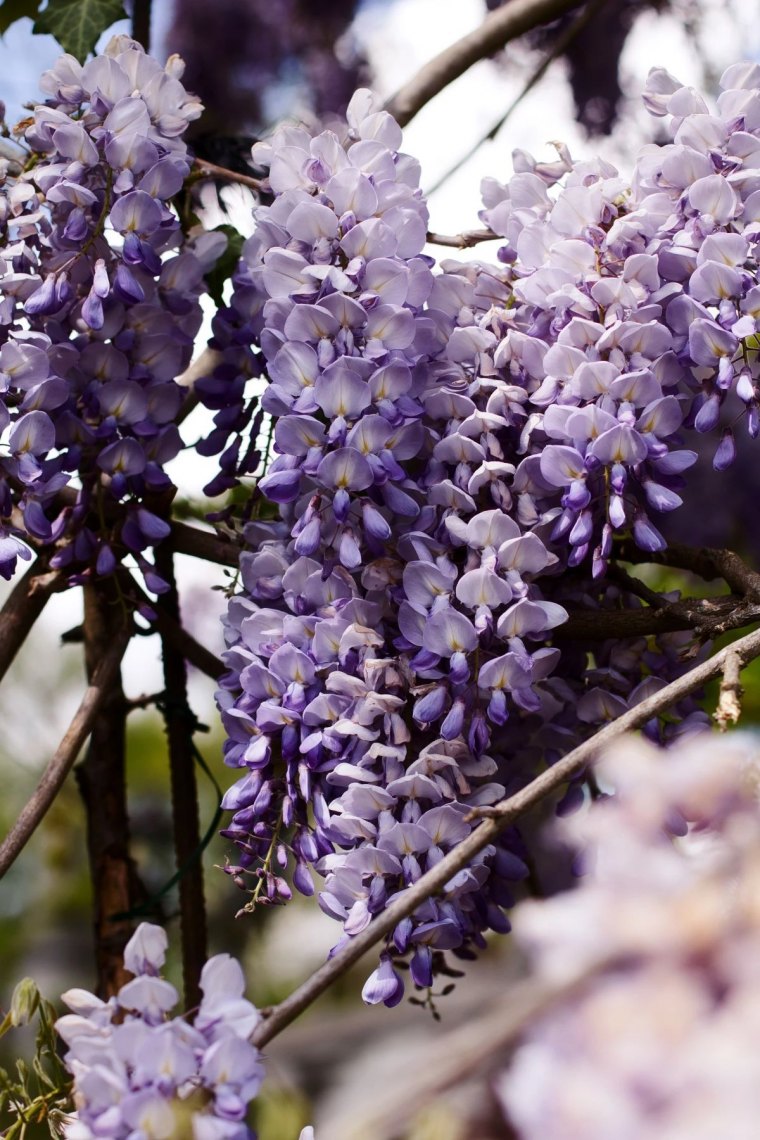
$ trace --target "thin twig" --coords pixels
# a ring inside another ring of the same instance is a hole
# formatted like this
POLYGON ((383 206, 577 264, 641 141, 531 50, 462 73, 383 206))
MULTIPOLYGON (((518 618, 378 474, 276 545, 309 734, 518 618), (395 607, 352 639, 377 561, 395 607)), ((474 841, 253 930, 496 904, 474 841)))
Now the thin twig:
POLYGON ((639 729, 678 701, 722 672, 728 652, 734 652, 742 666, 760 655, 760 631, 754 631, 649 697, 597 732, 594 737, 580 745, 518 792, 491 808, 478 808, 472 814, 484 819, 472 833, 415 883, 399 895, 387 908, 283 1001, 272 1008, 255 1029, 251 1039, 259 1048, 270 1041, 307 1008, 372 947, 389 935, 401 920, 411 914, 425 901, 436 894, 509 824, 590 764, 609 743, 626 732, 639 729))
POLYGON ((216 680, 227 670, 224 662, 194 638, 177 622, 157 606, 155 602, 149 598, 126 569, 122 567, 116 573, 117 580, 124 596, 134 607, 149 607, 155 616, 152 621, 155 631, 168 640, 171 646, 183 655, 184 659, 210 678, 216 680))
POLYGON ((729 724, 737 724, 741 714, 741 698, 744 692, 740 679, 742 663, 740 659, 733 651, 733 647, 729 647, 727 653, 723 671, 723 676, 719 691, 719 699, 717 708, 713 716, 721 731, 725 731, 729 724))
POLYGON ((90 683, 65 735, 50 761, 35 791, 20 813, 9 833, 0 846, 0 878, 3 877, 25 846, 51 806, 91 729, 97 715, 116 675, 130 636, 126 632, 118 639, 113 641, 95 669, 90 683))
MULTIPOLYGON (((195 721, 188 704, 187 691, 187 674, 184 656, 164 633, 161 637, 165 689, 163 711, 168 739, 174 844, 176 867, 185 869, 178 883, 185 1009, 197 1008, 201 998, 200 974, 207 955, 207 931, 202 859, 191 859, 200 847, 201 837, 193 739, 195 721)), ((156 569, 171 588, 159 598, 158 609, 173 622, 180 626, 180 607, 174 572, 172 551, 164 544, 158 544, 155 554, 156 569)))
POLYGON ((516 109, 544 76, 553 62, 563 54, 578 34, 608 0, 593 0, 574 22, 556 40, 553 46, 503 113, 493 124, 487 133, 483 135, 451 166, 446 170, 426 192, 426 197, 430 197, 468 162, 486 142, 494 141, 516 109))
POLYGON ((386 108, 401 126, 405 126, 431 99, 478 61, 494 54, 508 43, 534 28, 557 19, 566 13, 581 6, 584 0, 513 0, 490 14, 478 28, 446 49, 429 62, 387 102, 386 108))
POLYGON ((0 681, 4 676, 52 593, 65 587, 65 576, 59 572, 48 570, 47 561, 44 557, 36 560, 15 586, 0 611, 0 681))
POLYGON ((197 157, 193 162, 193 167, 197 177, 202 178, 218 179, 243 185, 257 192, 267 192, 269 188, 265 180, 260 179, 226 168, 197 157))
POLYGON ((505 240, 488 228, 463 232, 457 235, 447 235, 429 231, 426 236, 427 243, 463 250, 470 248, 482 242, 491 241, 501 241, 505 240))

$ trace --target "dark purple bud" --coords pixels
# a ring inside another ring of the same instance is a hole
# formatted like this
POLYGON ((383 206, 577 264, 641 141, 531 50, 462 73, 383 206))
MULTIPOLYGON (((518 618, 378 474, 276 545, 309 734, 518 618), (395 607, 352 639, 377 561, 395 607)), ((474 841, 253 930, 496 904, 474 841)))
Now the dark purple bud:
POLYGON ((633 529, 633 536, 637 546, 641 549, 651 552, 664 550, 667 545, 663 537, 651 523, 646 515, 641 511, 634 520, 633 529))
POLYGON ((48 315, 56 311, 58 307, 58 303, 55 293, 55 274, 49 274, 45 279, 42 285, 29 296, 24 305, 24 311, 29 315, 48 315))
POLYGON ((423 945, 419 945, 416 949, 412 957, 410 964, 411 975, 415 985, 421 988, 427 988, 433 985, 432 954, 431 946, 423 945))
POLYGON ((376 507, 372 503, 365 501, 362 505, 362 515, 365 530, 368 536, 381 542, 387 541, 391 536, 391 528, 388 522, 376 507))
POLYGON ((96 565, 96 571, 98 575, 105 576, 112 574, 116 568, 117 564, 116 558, 110 546, 103 544, 100 548, 97 556, 96 565))
POLYGON ((321 537, 321 525, 319 517, 316 514, 302 529, 295 540, 294 546, 295 550, 299 555, 308 557, 312 555, 319 549, 321 537))
POLYGON ((726 429, 723 434, 713 459, 713 468, 719 471, 723 471, 732 465, 736 457, 736 447, 733 433, 730 429, 726 429))
POLYGON ((484 716, 482 712, 477 710, 471 719, 467 737, 469 746, 475 756, 481 756, 490 743, 490 732, 484 716))
POLYGON ((694 426, 696 430, 702 433, 708 432, 714 429, 719 421, 721 401, 718 393, 713 393, 706 398, 695 417, 694 426))
POLYGON ((338 522, 342 523, 346 521, 351 504, 350 497, 347 490, 340 488, 336 492, 333 501, 333 511, 338 522))
POLYGON ((437 685, 414 704, 412 715, 414 720, 421 725, 436 723, 442 715, 447 702, 447 691, 445 686, 437 685))

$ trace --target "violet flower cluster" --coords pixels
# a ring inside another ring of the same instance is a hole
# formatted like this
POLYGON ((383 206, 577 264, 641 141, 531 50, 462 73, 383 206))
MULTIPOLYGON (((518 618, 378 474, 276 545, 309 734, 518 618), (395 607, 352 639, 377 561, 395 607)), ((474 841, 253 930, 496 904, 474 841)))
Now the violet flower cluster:
MULTIPOLYGON (((610 642, 600 638, 547 645, 572 609, 603 612, 642 604, 631 590, 606 576, 616 534, 651 552, 665 545, 652 516, 676 509, 694 453, 684 446, 686 432, 716 427, 706 411, 738 399, 753 435, 757 402, 747 380, 756 368, 751 145, 759 69, 742 65, 725 73, 718 116, 710 116, 699 97, 655 71, 646 94, 650 107, 673 116, 674 144, 643 151, 630 184, 604 161, 575 163, 562 147, 551 164, 519 152, 510 184, 485 183, 483 220, 504 240, 498 266, 444 262, 439 273, 422 250, 427 220, 414 162, 399 152, 399 128, 361 91, 350 105, 345 136, 287 128, 256 148, 256 163, 268 171, 273 204, 258 208, 233 297, 234 351, 248 363, 235 367, 228 411, 217 418, 217 451, 237 432, 223 476, 231 479, 245 439, 245 376, 263 366, 269 381, 260 405, 274 420, 274 460, 257 487, 281 509, 278 521, 247 524, 242 594, 231 601, 227 622, 228 673, 220 696, 230 765, 246 771, 225 799, 240 857, 231 874, 259 876, 254 896, 283 901, 291 892, 282 871, 293 859, 295 886, 311 893, 310 864, 326 878, 319 902, 350 937, 471 830, 468 810, 515 790, 597 728, 685 670, 683 634, 610 642)), ((536 871, 540 849, 528 820, 395 931, 364 996, 393 1005, 404 989, 393 962, 410 958, 414 983, 427 987, 444 950, 467 957, 489 929, 505 929, 514 880, 536 871)), ((645 731, 660 743, 705 727, 706 717, 691 697, 645 731)), ((557 806, 566 811, 584 797, 581 777, 557 806)), ((733 452, 723 432, 714 465, 725 467, 733 452)), ((222 401, 225 379, 219 371, 208 383, 222 401)))
POLYGON ((677 1140, 753 1136, 760 1107, 760 1067, 754 1045, 760 1026, 757 992, 760 955, 760 814, 758 796, 760 753, 756 736, 736 734, 721 737, 703 736, 665 752, 633 739, 612 748, 599 769, 600 781, 616 790, 563 826, 564 837, 583 850, 587 872, 576 889, 549 900, 523 902, 514 913, 515 932, 538 982, 565 993, 529 1026, 499 1089, 511 1124, 521 1140, 545 1137, 634 1140, 654 1136, 677 1140))
POLYGON ((74 1078, 75 1112, 64 1131, 68 1140, 138 1140, 179 1137, 201 1140, 256 1140, 246 1121, 249 1104, 258 1092, 264 1076, 259 1052, 247 1041, 259 1019, 258 1011, 243 997, 245 982, 239 962, 224 953, 207 960, 200 981, 203 997, 192 1023, 180 1016, 168 1016, 179 1000, 177 991, 160 973, 166 954, 167 936, 161 927, 142 922, 124 950, 124 966, 134 976, 107 1002, 82 989, 68 990, 62 999, 72 1012, 60 1018, 55 1027, 68 1048, 63 1060, 74 1078))
POLYGON ((18 555, 29 557, 24 538, 35 544, 62 543, 52 562, 76 576, 110 573, 127 551, 133 554, 151 591, 163 588, 144 552, 169 532, 163 514, 174 489, 163 467, 183 447, 176 422, 183 394, 175 379, 188 363, 201 318, 199 302, 204 273, 220 251, 220 235, 205 234, 184 245, 179 220, 170 207, 191 166, 182 133, 202 107, 181 85, 182 62, 174 56, 164 68, 124 36, 113 39, 104 53, 83 65, 66 55, 40 81, 48 100, 35 108, 31 125, 21 124, 19 164, 3 161, 0 218, 3 233, 0 254, 0 427, 4 433, 0 458, 0 572, 10 577, 18 555), (61 495, 71 479, 80 486, 61 495))

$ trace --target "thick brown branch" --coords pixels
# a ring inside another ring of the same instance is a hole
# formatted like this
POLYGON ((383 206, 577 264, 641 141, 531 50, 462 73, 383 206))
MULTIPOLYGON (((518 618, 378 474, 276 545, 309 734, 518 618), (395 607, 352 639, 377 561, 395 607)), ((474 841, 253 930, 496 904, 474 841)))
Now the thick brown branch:
POLYGON ((568 12, 581 6, 584 0, 513 0, 490 14, 477 29, 446 49, 428 63, 387 102, 386 108, 402 126, 406 125, 431 99, 478 61, 493 54, 529 30, 558 18, 568 12))
POLYGON ((573 611, 566 623, 556 629, 554 639, 558 644, 570 640, 602 640, 641 636, 683 630, 692 630, 701 637, 714 638, 727 631, 760 621, 760 605, 732 596, 725 597, 689 599, 664 604, 656 608, 651 606, 634 609, 573 611))
POLYGON ((118 671, 119 665, 129 640, 129 634, 125 633, 111 644, 94 671, 91 681, 65 735, 50 761, 34 793, 22 810, 8 835, 0 846, 0 879, 4 875, 23 849, 52 804, 91 729, 95 719, 118 671))
POLYGON ((711 548, 697 549, 678 543, 671 544, 662 552, 644 552, 629 541, 624 541, 615 547, 616 557, 623 561, 641 564, 658 564, 689 571, 708 581, 721 577, 734 592, 756 602, 760 602, 760 573, 754 570, 737 554, 731 550, 711 548))
POLYGON ((760 655, 760 631, 754 631, 699 665, 628 711, 576 748, 520 791, 491 808, 477 809, 477 815, 485 817, 469 836, 395 900, 360 933, 314 973, 306 982, 270 1011, 257 1027, 252 1036, 253 1043, 261 1047, 283 1030, 371 948, 390 934, 401 919, 411 914, 426 900, 442 890, 455 874, 464 867, 507 826, 546 796, 560 787, 590 764, 609 743, 624 733, 638 729, 681 699, 722 672, 728 652, 735 653, 742 666, 760 655))
MULTIPOLYGON (((187 675, 184 656, 164 633, 161 637, 165 689, 163 710, 167 733, 169 752, 174 844, 176 867, 185 869, 179 881, 179 896, 185 1009, 197 1008, 201 998, 199 982, 202 968, 207 956, 207 932, 202 859, 196 856, 200 849, 201 839, 193 741, 194 720, 187 701, 187 675)), ((171 588, 159 598, 158 607, 175 625, 180 626, 180 608, 174 572, 172 551, 161 543, 156 549, 155 558, 157 571, 171 588)))
MULTIPOLYGON (((93 722, 89 746, 83 763, 76 771, 87 820, 87 845, 93 896, 95 954, 99 995, 104 998, 112 996, 128 978, 123 965, 123 950, 134 926, 129 919, 114 916, 129 913, 138 900, 139 886, 136 870, 129 853, 129 822, 126 789, 126 727, 127 707, 122 687, 118 668, 103 696, 93 722)), ((132 624, 117 593, 113 579, 101 585, 84 587, 84 641, 86 670, 90 678, 95 674, 99 662, 113 643, 131 631, 132 624)))
POLYGON ((237 543, 220 538, 217 533, 208 531, 180 522, 172 522, 171 536, 168 540, 176 553, 184 554, 221 565, 237 568, 240 556, 241 548, 237 543))
POLYGON ((46 558, 39 558, 30 567, 12 590, 0 612, 0 681, 4 676, 52 593, 65 587, 65 578, 60 572, 48 570, 46 558))

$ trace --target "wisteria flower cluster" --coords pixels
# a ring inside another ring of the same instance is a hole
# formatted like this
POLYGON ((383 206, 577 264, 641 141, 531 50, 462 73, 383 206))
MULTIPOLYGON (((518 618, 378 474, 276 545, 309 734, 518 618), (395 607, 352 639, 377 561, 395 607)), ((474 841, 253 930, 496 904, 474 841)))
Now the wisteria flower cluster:
POLYGON ((75 1116, 66 1129, 68 1140, 90 1140, 100 1136, 113 1140, 141 1140, 148 1138, 191 1137, 195 1140, 255 1140, 246 1120, 248 1106, 260 1088, 264 1073, 259 1053, 247 1040, 259 1019, 258 1011, 243 997, 245 982, 239 962, 224 953, 208 959, 201 974, 203 997, 192 1023, 182 1017, 168 1017, 178 1001, 177 990, 160 975, 167 949, 167 936, 161 927, 142 922, 124 950, 124 966, 134 976, 107 1002, 81 989, 67 990, 62 999, 72 1012, 58 1019, 56 1029, 68 1047, 64 1062, 74 1077, 75 1116))
POLYGON ((509 1118, 522 1140, 551 1136, 637 1140, 644 1136, 705 1139, 719 1135, 750 1137, 755 1130, 760 1100, 756 1041, 759 1015, 757 993, 760 934, 760 806, 758 802, 759 750, 757 737, 739 734, 716 739, 697 738, 666 753, 634 740, 613 747, 599 769, 600 781, 616 791, 563 825, 563 836, 582 849, 586 872, 577 888, 550 900, 523 902, 514 913, 514 929, 537 979, 552 988, 586 975, 586 982, 530 1026, 500 1087, 509 1118))
MULTIPOLYGON (((224 337, 216 337, 225 359, 205 385, 218 407, 227 381, 231 400, 218 412, 213 447, 224 450, 221 478, 233 479, 239 454, 247 454, 245 382, 252 369, 265 367, 268 382, 260 407, 272 417, 275 457, 257 488, 281 509, 277 522, 247 524, 241 568, 244 593, 231 600, 227 622, 229 672, 220 695, 228 764, 247 770, 223 801, 235 814, 226 832, 240 847, 236 877, 251 869, 259 877, 255 897, 286 899, 291 891, 281 872, 293 855, 296 887, 311 893, 310 863, 327 879, 319 901, 350 937, 473 828, 468 812, 515 789, 597 727, 683 670, 679 636, 594 645, 595 668, 588 668, 589 642, 546 645, 572 608, 604 610, 640 602, 604 575, 616 532, 651 552, 664 544, 649 515, 678 505, 683 472, 696 456, 681 445, 694 377, 663 315, 677 288, 657 278, 656 215, 635 214, 633 193, 604 162, 574 164, 564 150, 555 164, 541 165, 521 154, 510 186, 486 183, 484 221, 506 240, 499 267, 445 262, 438 273, 422 252, 427 218, 415 163, 399 151, 401 132, 365 91, 350 104, 345 138, 288 127, 254 150, 257 165, 268 170, 273 203, 255 210, 256 229, 244 252, 224 337)), ((430 985, 437 950, 469 955, 487 929, 508 929, 503 910, 532 863, 522 826, 398 929, 365 996, 393 1004, 404 990, 393 959, 410 955, 415 984, 430 985)), ((706 717, 685 701, 674 724, 648 726, 655 737, 702 727, 706 717)), ((578 783, 568 792, 567 807, 583 792, 578 783)))
POLYGON ((128 550, 136 557, 148 587, 161 590, 162 584, 143 552, 169 533, 163 514, 174 490, 163 467, 183 446, 176 423, 183 391, 174 381, 188 363, 201 318, 198 298, 204 287, 203 275, 220 251, 220 235, 203 235, 184 244, 179 219, 169 204, 182 186, 191 164, 181 134, 202 109, 181 85, 182 62, 174 57, 163 67, 125 36, 114 38, 105 53, 83 65, 66 55, 40 81, 48 100, 35 108, 32 121, 20 125, 20 161, 2 163, 0 278, 0 426, 3 432, 0 495, 0 572, 9 577, 18 556, 29 557, 25 537, 33 544, 61 543, 53 561, 73 575, 110 573, 128 550), (60 493, 72 479, 80 486, 66 498, 60 493))

